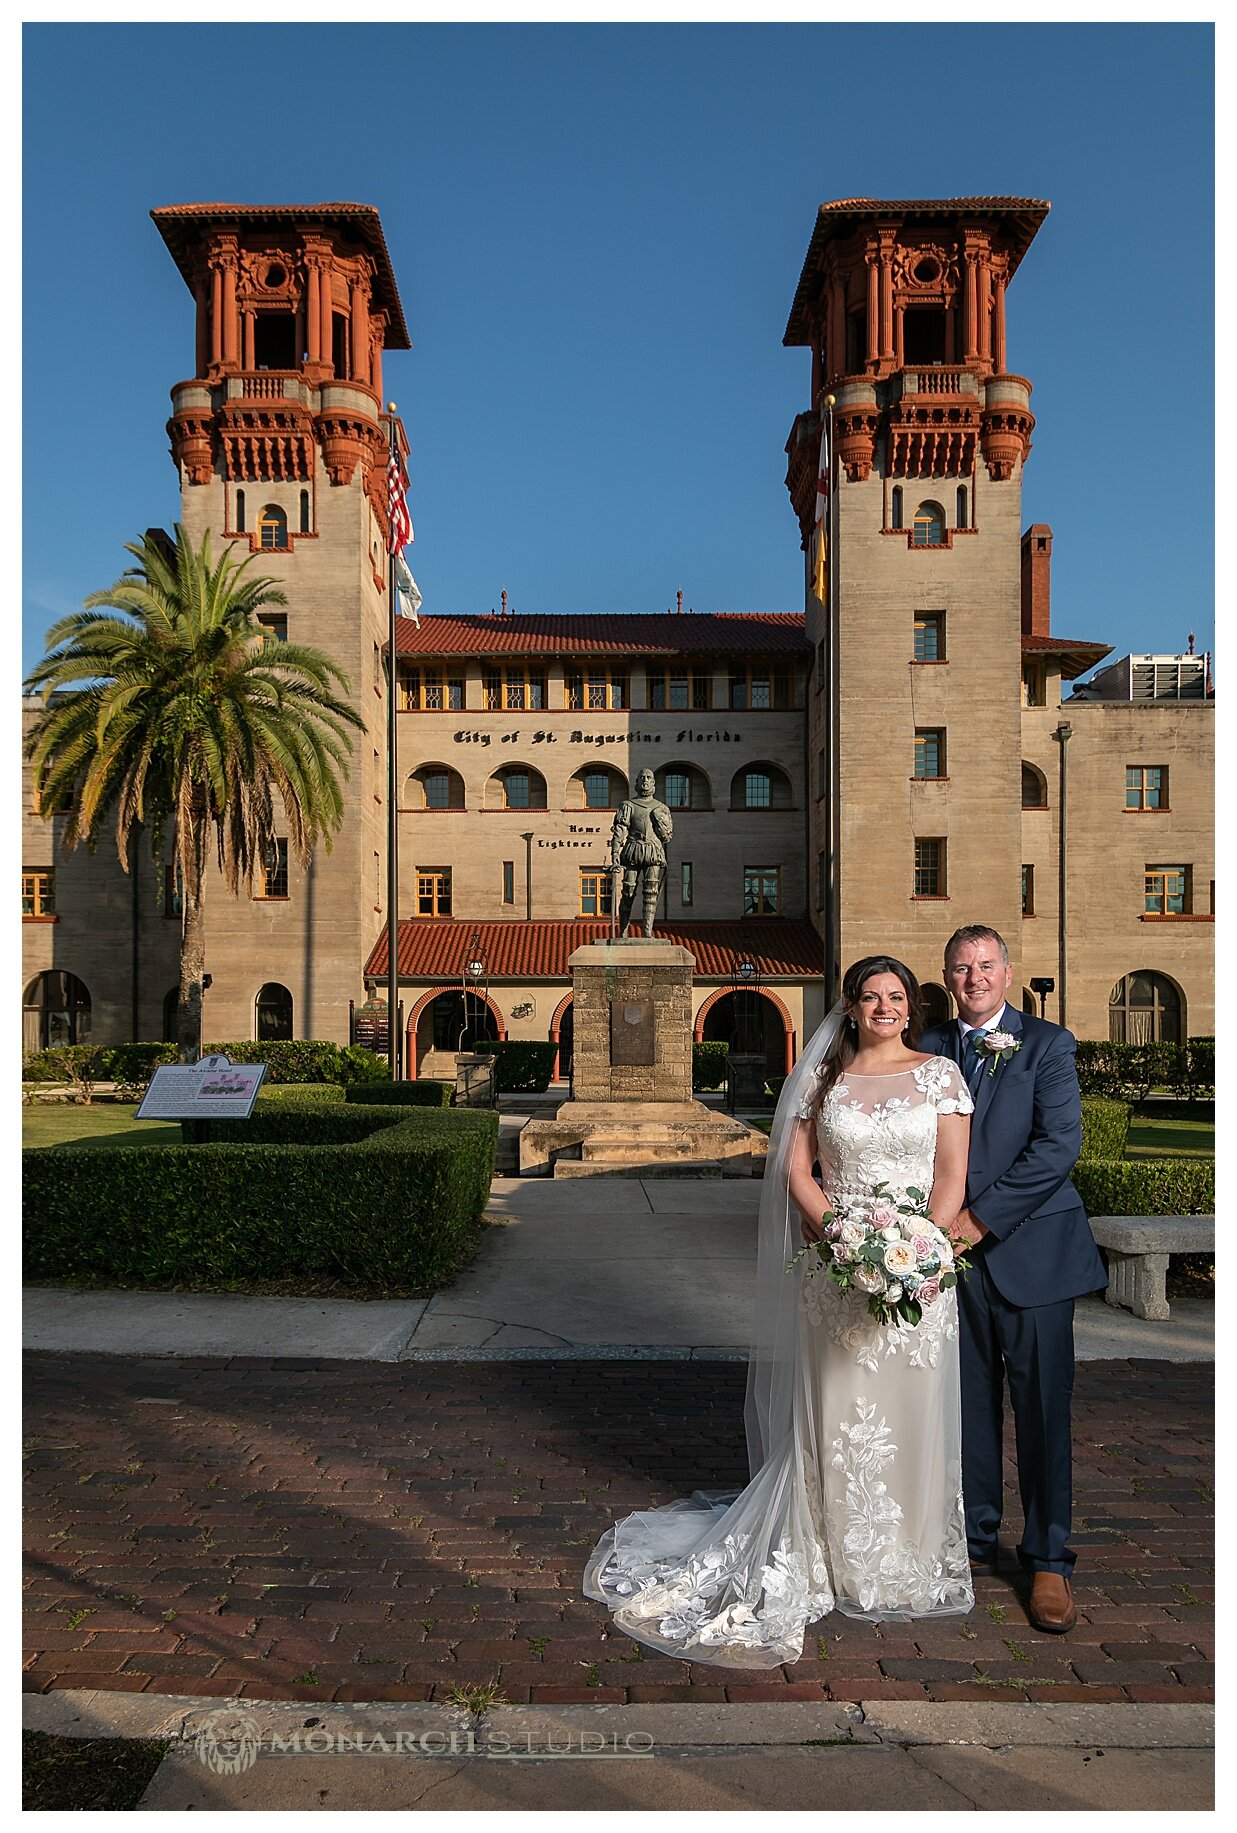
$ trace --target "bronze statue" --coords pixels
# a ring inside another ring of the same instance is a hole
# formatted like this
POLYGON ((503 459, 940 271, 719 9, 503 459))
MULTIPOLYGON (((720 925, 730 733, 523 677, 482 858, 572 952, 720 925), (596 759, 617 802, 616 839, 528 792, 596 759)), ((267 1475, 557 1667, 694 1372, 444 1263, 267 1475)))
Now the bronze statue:
POLYGON ((660 890, 667 863, 666 846, 672 836, 672 820, 668 807, 656 798, 654 773, 646 768, 637 775, 635 797, 622 803, 614 818, 611 837, 612 873, 624 872, 617 933, 621 937, 625 934, 635 900, 638 879, 642 880, 643 934, 651 938, 660 890))

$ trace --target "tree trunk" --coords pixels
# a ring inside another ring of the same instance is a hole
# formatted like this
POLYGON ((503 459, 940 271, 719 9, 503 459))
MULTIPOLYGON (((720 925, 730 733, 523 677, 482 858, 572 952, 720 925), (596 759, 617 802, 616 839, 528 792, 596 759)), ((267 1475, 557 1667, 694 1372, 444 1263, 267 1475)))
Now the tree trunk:
POLYGON ((179 849, 183 888, 183 916, 177 1020, 178 1055, 181 1062, 194 1063, 200 1058, 202 1047, 202 982, 205 958, 204 873, 205 832, 203 824, 190 834, 187 845, 179 849))

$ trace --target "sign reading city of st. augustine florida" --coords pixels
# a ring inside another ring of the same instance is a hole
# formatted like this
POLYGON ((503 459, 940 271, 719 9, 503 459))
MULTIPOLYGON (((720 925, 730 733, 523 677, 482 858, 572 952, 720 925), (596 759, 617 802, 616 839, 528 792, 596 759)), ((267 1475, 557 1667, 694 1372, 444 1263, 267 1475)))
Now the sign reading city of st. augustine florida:
POLYGON ((192 1065, 165 1065, 157 1068, 134 1119, 171 1120, 206 1120, 214 1118, 248 1118, 266 1072, 266 1064, 232 1065, 226 1055, 212 1055, 192 1065))

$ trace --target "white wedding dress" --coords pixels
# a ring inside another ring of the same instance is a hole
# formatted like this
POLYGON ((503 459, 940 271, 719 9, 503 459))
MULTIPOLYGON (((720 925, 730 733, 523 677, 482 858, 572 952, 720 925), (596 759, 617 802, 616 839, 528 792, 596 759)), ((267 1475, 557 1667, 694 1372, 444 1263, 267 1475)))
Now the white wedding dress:
MULTIPOLYGON (((876 1323, 862 1294, 843 1292, 810 1255, 785 1277, 799 1286, 785 1424, 741 1494, 708 1492, 626 1517, 604 1535, 586 1566, 584 1593, 610 1607, 616 1624, 637 1641, 666 1654, 727 1667, 765 1668, 799 1659, 806 1625, 835 1609, 848 1616, 884 1620, 963 1614, 973 1606, 961 1497, 961 1433, 956 1290, 944 1290, 917 1327, 876 1323)), ((868 1197, 876 1184, 931 1191, 938 1113, 972 1113, 973 1103, 959 1069, 946 1058, 933 1057, 905 1071, 882 1077, 846 1076, 830 1090, 817 1119, 818 1156, 829 1200, 868 1197)), ((787 1121, 809 1118, 809 1103, 793 1103, 787 1121)), ((789 1204, 798 1243, 797 1211, 789 1204)))

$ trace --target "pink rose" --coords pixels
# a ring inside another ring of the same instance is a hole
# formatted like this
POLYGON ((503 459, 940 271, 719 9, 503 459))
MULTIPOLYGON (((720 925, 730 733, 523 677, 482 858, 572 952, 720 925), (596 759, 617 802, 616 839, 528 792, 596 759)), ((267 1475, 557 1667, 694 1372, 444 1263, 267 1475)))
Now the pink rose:
POLYGON ((915 1296, 918 1302, 922 1305, 932 1304, 940 1296, 941 1288, 939 1278, 933 1277, 924 1280, 917 1289, 915 1296))
POLYGON ((873 1229, 879 1231, 886 1228, 896 1226, 900 1220, 900 1212, 893 1204, 884 1199, 878 1199, 872 1204, 867 1217, 868 1222, 873 1229))
POLYGON ((916 1234, 912 1240, 912 1246, 918 1261, 922 1263, 934 1258, 936 1250, 933 1242, 923 1234, 916 1234))
POLYGON ((829 1222, 824 1229, 825 1238, 831 1241, 836 1241, 841 1236, 843 1224, 835 1215, 829 1222))

